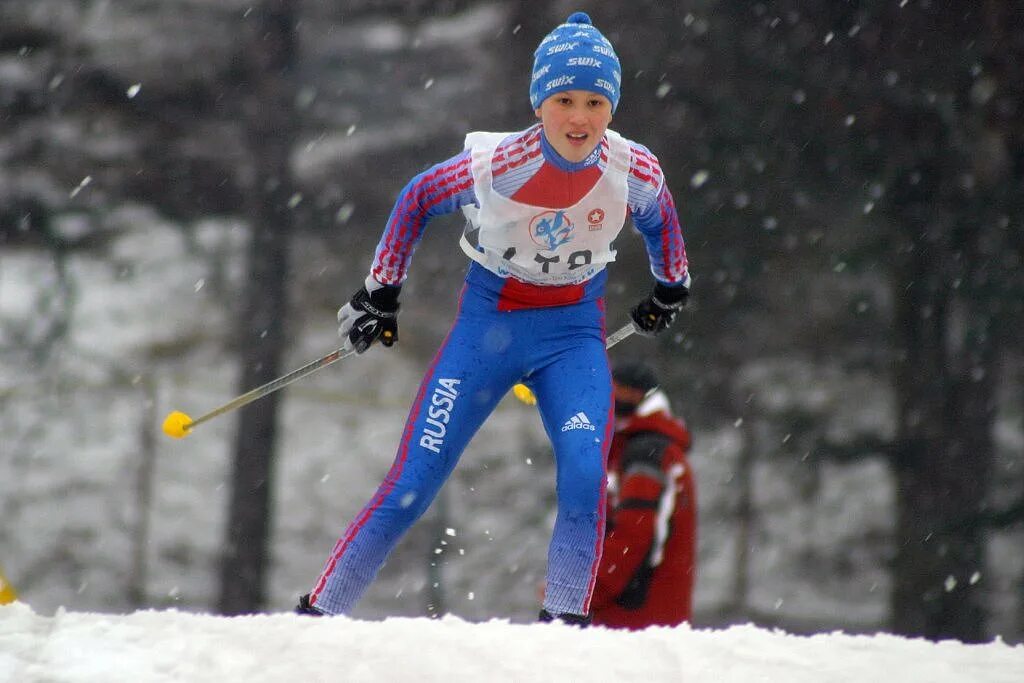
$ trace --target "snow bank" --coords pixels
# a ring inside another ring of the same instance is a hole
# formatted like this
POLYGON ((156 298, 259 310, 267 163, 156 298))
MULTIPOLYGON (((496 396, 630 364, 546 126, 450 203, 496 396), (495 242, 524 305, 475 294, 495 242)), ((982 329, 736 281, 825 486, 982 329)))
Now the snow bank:
POLYGON ((52 617, 40 616, 23 603, 0 607, 0 681, 26 683, 110 683, 275 682, 382 681, 610 681, 748 683, 759 681, 797 683, 888 681, 942 683, 1019 683, 1024 667, 1024 646, 1010 646, 998 641, 981 645, 906 639, 889 635, 855 636, 834 633, 804 637, 747 625, 715 630, 653 628, 639 633, 616 632, 601 628, 579 629, 558 624, 514 624, 504 621, 473 623, 458 619, 392 618, 381 621, 363 621, 340 617, 318 619, 287 614, 270 614, 231 618, 171 611, 145 611, 122 615, 59 611, 52 617))

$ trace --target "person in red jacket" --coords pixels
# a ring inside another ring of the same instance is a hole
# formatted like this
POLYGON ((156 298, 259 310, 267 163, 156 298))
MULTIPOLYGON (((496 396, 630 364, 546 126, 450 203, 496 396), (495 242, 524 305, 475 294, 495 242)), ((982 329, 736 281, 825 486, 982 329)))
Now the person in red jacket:
POLYGON ((644 363, 628 363, 613 369, 616 427, 608 462, 608 512, 603 554, 600 562, 592 604, 594 626, 638 630, 655 625, 671 626, 690 621, 692 613, 692 594, 695 582, 697 518, 695 480, 687 459, 692 437, 682 420, 672 415, 666 394, 659 390, 655 372, 644 363))

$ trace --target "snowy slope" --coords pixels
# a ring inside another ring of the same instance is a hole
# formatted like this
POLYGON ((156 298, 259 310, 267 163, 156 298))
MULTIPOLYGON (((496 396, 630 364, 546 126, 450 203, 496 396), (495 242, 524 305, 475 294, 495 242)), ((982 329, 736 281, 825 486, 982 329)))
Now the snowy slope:
POLYGON ((783 682, 788 683, 886 682, 915 683, 1018 683, 1024 670, 1024 647, 995 642, 970 646, 955 642, 935 643, 889 636, 854 636, 835 633, 806 637, 737 625, 720 631, 659 628, 628 634, 597 628, 583 630, 556 624, 514 624, 497 620, 476 624, 459 619, 393 618, 382 621, 361 621, 340 617, 320 619, 284 614, 229 618, 169 611, 147 611, 124 615, 64 612, 45 618, 21 603, 0 608, 0 681, 26 683, 171 683, 368 681, 625 681, 707 683, 783 682))

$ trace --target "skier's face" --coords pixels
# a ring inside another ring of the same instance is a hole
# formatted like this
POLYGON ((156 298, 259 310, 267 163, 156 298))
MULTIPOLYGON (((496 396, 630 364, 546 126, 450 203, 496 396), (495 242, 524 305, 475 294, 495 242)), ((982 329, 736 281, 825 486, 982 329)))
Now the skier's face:
POLYGON ((612 110, 610 101, 604 96, 594 92, 579 90, 570 90, 557 93, 545 99, 535 113, 542 122, 546 139, 563 158, 570 162, 579 162, 584 160, 598 145, 612 119, 612 110))

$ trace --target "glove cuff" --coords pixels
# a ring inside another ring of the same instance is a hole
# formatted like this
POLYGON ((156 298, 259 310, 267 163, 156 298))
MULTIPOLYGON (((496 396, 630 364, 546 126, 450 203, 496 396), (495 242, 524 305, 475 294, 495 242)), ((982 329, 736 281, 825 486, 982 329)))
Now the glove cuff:
POLYGON ((386 312, 397 312, 399 306, 398 299, 401 292, 401 286, 384 285, 368 293, 369 301, 376 307, 386 312))
POLYGON ((659 281, 655 285, 651 295, 654 302, 668 309, 677 310, 682 308, 686 305, 689 294, 689 289, 684 285, 669 286, 664 284, 659 281))
POLYGON ((393 285, 385 284, 378 282, 370 273, 364 281, 363 289, 367 294, 371 302, 380 307, 386 308, 390 307, 397 311, 398 304, 397 300, 402 288, 401 284, 393 285))
POLYGON ((401 290, 401 286, 382 286, 369 293, 364 286, 352 297, 351 304, 355 309, 364 311, 380 319, 396 319, 399 308, 398 297, 401 290))

